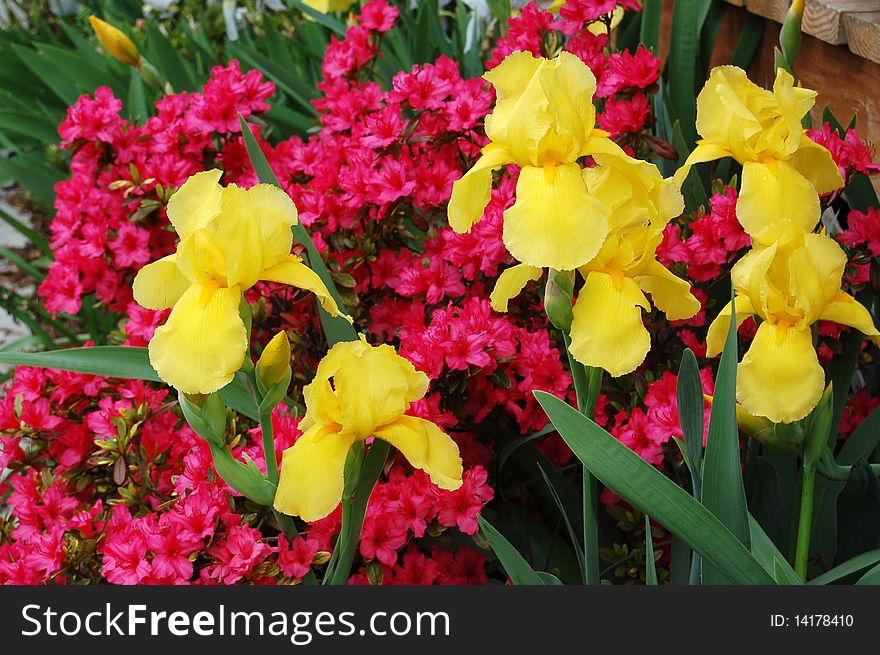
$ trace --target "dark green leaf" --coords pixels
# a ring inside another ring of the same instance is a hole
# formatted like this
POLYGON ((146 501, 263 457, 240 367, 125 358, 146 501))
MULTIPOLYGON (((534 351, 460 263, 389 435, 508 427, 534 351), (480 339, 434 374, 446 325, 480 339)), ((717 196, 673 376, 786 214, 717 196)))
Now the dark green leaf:
POLYGON ((592 421, 556 397, 536 390, 535 396, 553 422, 562 437, 580 460, 600 481, 678 536, 724 574, 728 581, 734 584, 773 584, 773 580, 751 554, 721 522, 689 494, 592 421))
MULTIPOLYGON (((702 504, 724 523, 746 548, 750 547, 748 511, 742 477, 738 427, 736 417, 736 370, 738 359, 738 351, 735 309, 733 312, 716 379, 703 468, 702 504)), ((705 584, 723 584, 725 576, 707 563, 703 566, 703 580, 705 584)))
POLYGON ((650 517, 646 514, 645 517, 645 528, 646 550, 645 558, 646 568, 646 584, 649 586, 657 586, 658 582, 654 552, 653 539, 651 529, 650 517))
POLYGON ((478 519, 482 533, 491 546, 513 584, 518 585, 541 585, 545 583, 516 549, 512 546, 508 540, 480 515, 478 519))
POLYGON ((766 23, 765 19, 755 14, 747 13, 745 17, 744 23, 732 57, 732 64, 746 70, 750 68, 755 57, 758 53, 763 40, 764 28, 766 23))
POLYGON ((825 585, 829 584, 877 564, 880 560, 880 549, 875 549, 856 556, 809 581, 808 585, 825 585))
POLYGON ((702 475, 701 468, 703 454, 704 428, 704 403, 702 383, 699 372, 699 367, 693 352, 688 347, 683 355, 679 370, 676 392, 678 412, 684 439, 686 457, 685 460, 691 474, 694 498, 701 500, 702 475))
POLYGON ((640 30, 640 40, 643 45, 655 54, 658 52, 660 35, 660 24, 662 12, 662 0, 645 0, 642 12, 642 18, 640 30))

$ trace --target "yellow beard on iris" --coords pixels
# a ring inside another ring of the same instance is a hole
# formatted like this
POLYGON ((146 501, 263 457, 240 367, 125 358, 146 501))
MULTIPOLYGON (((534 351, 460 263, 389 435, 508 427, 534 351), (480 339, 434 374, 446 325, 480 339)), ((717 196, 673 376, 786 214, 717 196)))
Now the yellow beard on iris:
POLYGON ((742 69, 732 66, 721 66, 713 69, 697 100, 696 128, 702 138, 674 178, 680 187, 694 164, 730 156, 743 165, 741 189, 736 208, 737 218, 754 242, 766 245, 772 242, 780 225, 790 222, 809 233, 814 229, 819 215, 819 195, 841 188, 843 181, 829 151, 806 136, 801 121, 814 104, 816 92, 794 86, 794 78, 782 68, 778 69, 772 92, 761 88, 749 81, 742 69))
POLYGON ((490 141, 473 167, 454 183, 448 210, 449 225, 457 232, 467 232, 482 216, 491 194, 492 172, 507 164, 516 163, 521 169, 516 188, 516 202, 503 213, 503 242, 513 257, 530 266, 572 270, 590 261, 598 252, 608 232, 608 215, 602 204, 588 193, 578 159, 587 155, 605 154, 624 156, 623 151, 607 137, 607 133, 594 129, 595 111, 592 101, 596 86, 595 78, 589 68, 576 56, 563 51, 554 59, 535 58, 530 52, 516 51, 483 77, 495 87, 497 98, 494 110, 485 120, 485 129, 490 141))
POLYGON ((246 328, 238 312, 242 294, 259 281, 274 281, 313 291, 327 312, 340 316, 338 307, 320 278, 295 255, 290 254, 292 243, 291 226, 297 222, 297 211, 291 199, 279 188, 263 183, 246 190, 235 185, 223 187, 218 184, 222 171, 213 170, 193 175, 170 199, 167 209, 169 219, 181 239, 176 252, 144 267, 136 276, 133 289, 135 300, 143 307, 155 310, 173 308, 166 323, 157 329, 149 344, 150 363, 161 378, 181 392, 209 394, 227 385, 242 365, 248 348, 246 328))
POLYGON ((303 389, 307 410, 298 428, 304 433, 283 455, 281 473, 274 504, 278 511, 310 521, 318 520, 330 514, 340 502, 344 488, 344 469, 347 455, 353 443, 373 436, 391 444, 416 468, 424 470, 438 487, 448 490, 457 489, 462 483, 462 463, 456 443, 433 422, 404 414, 412 404, 423 397, 428 387, 428 378, 388 345, 371 346, 361 337, 360 341, 336 343, 319 364, 314 380, 303 389))
MULTIPOLYGON (((841 282, 847 258, 840 246, 829 237, 792 228, 782 234, 769 246, 756 248, 741 259, 732 270, 737 324, 754 315, 761 319, 756 335, 738 368, 737 381, 737 399, 749 413, 780 423, 790 423, 804 418, 818 404, 825 386, 825 376, 813 343, 811 327, 817 320, 827 320, 858 329, 876 342, 880 336, 868 311, 851 296, 841 290, 841 282)), ((707 339, 707 356, 713 356, 721 351, 731 320, 731 306, 729 302, 710 327, 707 339)))
MULTIPOLYGON (((667 223, 683 211, 684 203, 676 185, 670 180, 664 180, 654 164, 623 156, 595 155, 596 166, 583 170, 583 180, 590 196, 598 200, 611 218, 610 231, 596 256, 578 269, 584 280, 573 309, 570 352, 582 364, 602 368, 615 377, 631 372, 644 360, 650 348, 650 336, 642 321, 642 310, 652 309, 645 293, 650 294, 654 304, 672 320, 690 318, 700 310, 700 303, 691 293, 689 283, 677 277, 656 260, 655 252, 667 223)), ((523 263, 504 270, 489 298, 496 311, 506 311, 509 300, 520 292, 527 282, 541 277, 542 269, 523 263)))

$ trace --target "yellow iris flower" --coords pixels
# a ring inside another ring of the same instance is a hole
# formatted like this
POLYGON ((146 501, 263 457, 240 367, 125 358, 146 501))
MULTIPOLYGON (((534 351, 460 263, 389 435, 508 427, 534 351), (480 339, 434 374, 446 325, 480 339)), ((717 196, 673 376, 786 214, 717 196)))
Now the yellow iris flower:
POLYGON ((535 58, 530 52, 516 51, 483 77, 495 87, 497 98, 494 110, 485 120, 486 133, 491 141, 482 151, 482 156, 466 174, 454 183, 448 210, 449 223, 456 232, 466 232, 480 219, 490 198, 493 170, 514 162, 522 167, 516 187, 516 203, 504 212, 503 240, 509 252, 518 260, 530 266, 572 270, 591 260, 599 251, 608 232, 608 216, 601 203, 588 193, 577 159, 586 155, 606 154, 624 156, 624 152, 601 131, 594 128, 595 112, 592 100, 596 87, 595 77, 587 66, 575 55, 563 52, 553 59, 535 58))
POLYGON ((702 138, 674 178, 680 186, 694 164, 731 156, 743 165, 741 189, 736 209, 738 219, 752 239, 764 245, 770 244, 781 224, 792 222, 808 233, 814 229, 820 214, 819 195, 841 188, 843 181, 829 151, 806 137, 801 120, 814 104, 816 92, 794 86, 794 78, 782 68, 778 69, 772 92, 750 82, 742 69, 732 66, 721 66, 713 69, 697 100, 696 128, 702 138))
POLYGON ((291 199, 281 189, 263 183, 247 190, 232 184, 224 188, 218 182, 222 174, 218 169, 194 174, 169 200, 166 214, 181 239, 176 252, 144 267, 134 279, 134 299, 144 307, 157 310, 173 307, 165 324, 157 329, 149 344, 150 362, 161 378, 181 392, 207 394, 218 390, 230 382, 243 363, 248 347, 246 329, 238 312, 243 292, 262 280, 288 284, 314 292, 324 308, 333 315, 340 315, 338 307, 321 279, 295 255, 290 254, 292 243, 291 226, 297 222, 297 211, 291 199))
POLYGON ((282 467, 274 505, 278 511, 310 521, 321 519, 331 513, 340 502, 344 488, 344 466, 349 449, 355 442, 373 436, 392 444, 416 468, 424 470, 438 487, 449 490, 457 489, 462 483, 462 463, 456 443, 433 422, 405 415, 411 404, 424 396, 428 386, 428 378, 388 345, 371 346, 361 337, 360 341, 336 343, 319 364, 314 380, 303 389, 307 410, 299 426, 304 434, 283 454, 282 467))
MULTIPOLYGON (((615 377, 631 372, 643 361, 650 348, 650 335, 642 322, 642 309, 652 309, 644 293, 650 294, 654 304, 672 320, 690 318, 700 310, 700 304, 690 291, 690 285, 670 272, 656 259, 655 252, 667 223, 684 210, 682 195, 672 180, 665 180, 653 164, 626 156, 595 155, 596 166, 583 170, 583 178, 589 194, 601 202, 611 219, 610 232, 596 256, 578 269, 585 281, 575 302, 571 327, 571 354, 582 364, 602 368, 615 377)), ((504 270, 491 294, 492 306, 499 311, 506 311, 509 299, 518 294, 528 281, 539 278, 543 269, 521 264, 504 270)))
MULTIPOLYGON (((833 239, 823 235, 803 232, 793 226, 769 246, 757 248, 743 257, 732 269, 737 324, 752 314, 762 319, 754 339, 739 366, 737 378, 737 399, 750 414, 767 418, 776 423, 790 423, 804 418, 819 402, 825 387, 825 376, 813 344, 811 325, 819 320, 829 320, 858 329, 873 340, 880 341, 880 336, 868 311, 851 296, 841 290, 841 280, 847 261, 845 253, 833 239)), ((731 303, 727 304, 710 327, 707 339, 707 355, 713 356, 722 350, 731 319, 731 303)))

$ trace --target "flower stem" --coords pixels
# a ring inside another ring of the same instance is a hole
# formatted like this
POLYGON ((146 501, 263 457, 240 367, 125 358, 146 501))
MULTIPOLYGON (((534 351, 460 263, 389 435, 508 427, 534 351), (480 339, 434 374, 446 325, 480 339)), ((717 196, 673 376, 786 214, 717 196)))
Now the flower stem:
MULTIPOLYGON (((600 585, 600 570, 598 550, 598 482, 585 465, 582 470, 583 500, 582 505, 583 523, 584 583, 588 585, 600 585)), ((563 332, 564 341, 576 392, 579 411, 589 418, 593 418, 602 380, 603 372, 602 368, 586 367, 575 360, 570 351, 571 340, 569 333, 563 332)))
POLYGON ((795 569, 801 578, 806 581, 812 524, 815 475, 815 464, 809 465, 805 463, 802 470, 802 483, 800 508, 796 544, 795 569))
POLYGON ((263 446, 267 475, 270 482, 277 487, 279 479, 279 475, 274 442, 274 431, 272 423, 272 412, 260 413, 260 421, 263 446))
POLYGON ((349 578, 356 553, 358 548, 368 502, 373 489, 384 467, 391 446, 386 442, 375 439, 369 448, 358 478, 354 492, 350 500, 343 498, 342 515, 342 522, 339 541, 336 547, 340 553, 332 569, 324 579, 324 584, 337 585, 345 584, 349 578))

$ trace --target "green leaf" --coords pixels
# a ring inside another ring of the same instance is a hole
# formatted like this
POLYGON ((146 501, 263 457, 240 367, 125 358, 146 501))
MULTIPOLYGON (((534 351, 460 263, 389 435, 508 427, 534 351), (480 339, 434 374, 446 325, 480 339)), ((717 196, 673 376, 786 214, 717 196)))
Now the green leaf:
POLYGON ((538 465, 541 474, 553 499, 556 504, 565 524, 570 540, 574 548, 577 557, 582 579, 585 579, 585 567, 582 541, 577 530, 575 531, 569 518, 564 505, 560 497, 540 463, 538 465))
POLYGON ((0 353, 0 364, 20 365, 72 371, 89 374, 126 379, 136 379, 157 382, 161 381, 158 375, 149 363, 147 348, 120 346, 95 346, 97 347, 75 348, 33 353, 0 353))
POLYGON ((32 200, 48 211, 52 211, 55 199, 54 188, 55 184, 66 177, 66 173, 49 164, 43 152, 34 152, 20 153, 10 157, 0 158, 0 178, 5 176, 16 181, 30 193, 32 200))
POLYGON ((507 539, 481 516, 477 517, 483 535, 489 543, 514 585, 541 585, 546 583, 531 567, 518 551, 513 547, 507 539))
POLYGON ((645 528, 646 550, 645 560, 646 566, 646 584, 649 586, 657 586, 658 582, 654 552, 653 539, 651 531, 650 517, 646 514, 645 517, 645 528))
POLYGON ((880 565, 877 565, 864 574, 856 583, 858 585, 880 585, 880 565))
MULTIPOLYGON (((713 400, 703 468, 703 485, 701 503, 725 524, 746 548, 750 547, 748 511, 742 477, 738 427, 736 419, 736 370, 738 359, 738 351, 735 310, 734 309, 715 383, 715 394, 713 400)), ((724 576, 707 563, 703 568, 703 579, 705 584, 724 584, 724 576)))
MULTIPOLYGON (((333 297, 341 311, 344 311, 344 304, 327 268, 316 249, 312 240, 304 226, 298 222, 293 227, 293 233, 295 240, 305 246, 308 263, 310 267, 320 278, 333 297)), ((258 178, 261 182, 281 186, 276 176, 244 118, 239 115, 242 131, 248 154, 258 178)), ((329 345, 342 341, 350 341, 358 339, 357 333, 352 325, 344 318, 332 316, 319 306, 319 313, 324 333, 329 345)))
MULTIPOLYGON (((33 353, 9 352, 0 352, 0 364, 20 365, 73 371, 81 373, 126 379, 136 379, 155 382, 162 382, 150 364, 147 348, 120 346, 95 346, 97 347, 73 348, 33 353)), ((259 418, 257 405, 238 376, 219 393, 228 406, 238 412, 255 420, 259 418)))
POLYGON ((774 580, 735 536, 713 515, 690 495, 595 423, 559 399, 545 392, 535 391, 535 396, 563 438, 578 458, 601 482, 681 538, 715 567, 733 584, 773 584, 774 580))
POLYGON ((860 458, 870 456, 880 442, 880 407, 873 410, 852 433, 841 449, 837 457, 837 462, 842 465, 852 465, 860 458))
POLYGON ((673 5, 670 50, 667 65, 667 79, 669 86, 669 98, 675 109, 675 115, 681 124, 681 129, 684 140, 688 145, 686 153, 691 150, 691 145, 696 139, 695 117, 696 113, 695 92, 697 60, 699 53, 700 21, 704 6, 707 11, 710 0, 677 0, 673 5))
POLYGON ((542 584, 547 585, 556 586, 563 585, 562 581, 557 577, 549 572, 541 571, 536 571, 535 573, 541 581, 542 584))
POLYGON ((288 0, 289 5, 298 9, 306 15, 312 18, 316 22, 326 27, 340 36, 344 36, 346 32, 345 25, 332 17, 305 4, 300 0, 288 0))
POLYGON ((30 277, 37 283, 42 282, 45 278, 45 274, 39 270, 21 256, 9 249, 5 247, 0 246, 0 257, 10 262, 18 268, 21 272, 30 277))
POLYGON ((143 80, 139 72, 135 68, 131 68, 131 75, 128 98, 127 109, 129 121, 138 124, 144 123, 148 117, 148 113, 143 80))
POLYGON ((178 52, 170 41, 160 30, 155 21, 146 21, 146 39, 144 44, 145 56, 155 66, 159 72, 171 85, 174 91, 178 93, 182 91, 196 91, 199 87, 191 66, 178 52))
POLYGON ((684 351, 679 370, 676 392, 677 404, 680 422, 684 438, 684 449, 685 461, 691 473, 694 498, 701 500, 702 476, 701 468, 703 455, 704 418, 704 403, 702 383, 696 358, 693 352, 689 348, 684 351))
MULTIPOLYGON (((681 190, 685 200, 686 211, 691 212, 695 211, 701 206, 708 206, 709 200, 706 189, 698 172, 698 166, 693 166, 682 185, 681 190)), ((680 121, 676 120, 673 125, 671 142, 679 154, 679 160, 677 164, 680 168, 691 149, 683 135, 680 121)))
POLYGON ((6 223, 11 227, 23 235, 31 244, 39 249, 43 254, 51 256, 52 252, 48 242, 33 229, 29 227, 22 222, 5 211, 0 208, 0 219, 6 223))
POLYGON ((751 552, 764 569, 776 579, 777 583, 782 585, 803 584, 796 572, 763 529, 753 517, 749 514, 749 524, 751 543, 751 552))
POLYGON ((731 63, 745 70, 749 69, 755 57, 758 53, 763 39, 764 30, 766 22, 765 19, 755 14, 746 14, 744 23, 732 57, 731 63))
POLYGON ((640 28, 640 40, 643 45, 655 54, 658 52, 660 35, 660 24, 662 12, 662 0, 645 0, 642 12, 642 20, 640 28))
POLYGON ((807 584, 812 585, 826 585, 858 572, 868 567, 876 565, 880 560, 880 549, 876 549, 861 554, 854 557, 809 581, 807 584))

